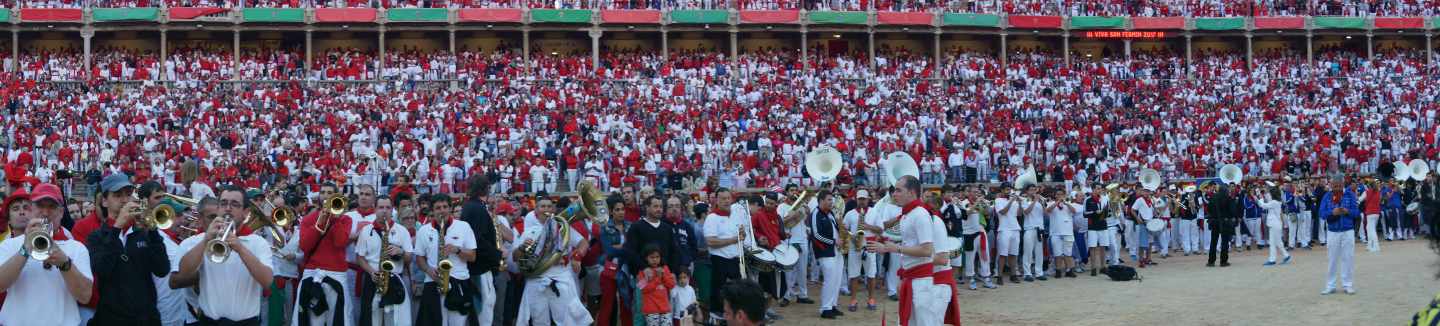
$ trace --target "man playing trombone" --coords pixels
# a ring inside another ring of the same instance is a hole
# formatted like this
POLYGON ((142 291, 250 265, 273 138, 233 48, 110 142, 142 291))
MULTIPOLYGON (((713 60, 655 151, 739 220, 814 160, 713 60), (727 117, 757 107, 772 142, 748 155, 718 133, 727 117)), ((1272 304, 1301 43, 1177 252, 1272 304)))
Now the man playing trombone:
POLYGON ((185 239, 180 245, 180 251, 185 253, 171 276, 170 285, 173 289, 199 287, 195 308, 197 325, 260 325, 261 300, 264 287, 272 284, 273 274, 271 269, 272 255, 268 242, 256 235, 236 236, 234 229, 242 225, 236 218, 243 218, 248 211, 244 191, 236 186, 222 186, 219 195, 220 217, 207 222, 206 232, 185 239))
MULTIPOLYGON (((296 325, 330 325, 335 326, 348 325, 348 309, 352 309, 346 296, 351 291, 347 276, 348 267, 346 250, 353 238, 354 226, 350 217, 346 213, 349 209, 349 201, 340 195, 324 196, 323 205, 302 219, 298 230, 301 253, 305 258, 301 279, 297 293, 298 302, 294 320, 296 325)), ((322 193, 334 193, 337 186, 327 183, 322 189, 322 193)))
POLYGON ((43 184, 35 188, 29 199, 39 207, 38 212, 26 223, 25 236, 6 239, 0 243, 0 256, 4 263, 0 265, 0 290, 7 292, 4 304, 0 311, 0 325, 78 325, 81 321, 78 304, 90 301, 93 285, 88 250, 80 242, 72 240, 72 234, 63 228, 56 228, 60 223, 63 200, 58 187, 51 184, 43 184))
MULTIPOLYGON (((96 287, 106 294, 99 299, 95 315, 89 323, 94 325, 161 325, 161 317, 157 307, 157 294, 154 277, 163 277, 168 275, 170 264, 164 241, 157 230, 159 222, 155 213, 142 217, 144 213, 153 212, 147 201, 138 200, 132 194, 135 188, 124 173, 113 174, 102 181, 100 215, 113 223, 101 223, 100 228, 88 236, 87 247, 92 256, 92 270, 97 280, 96 287)), ((159 189, 159 184, 145 186, 148 190, 159 189)))

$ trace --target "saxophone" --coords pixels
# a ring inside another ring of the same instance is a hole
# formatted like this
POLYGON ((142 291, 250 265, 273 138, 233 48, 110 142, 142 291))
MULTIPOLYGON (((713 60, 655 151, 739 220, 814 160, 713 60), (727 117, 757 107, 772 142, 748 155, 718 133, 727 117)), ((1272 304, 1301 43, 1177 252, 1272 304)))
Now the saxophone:
MULTIPOLYGON (((439 292, 442 296, 449 291, 450 283, 450 272, 454 264, 446 257, 438 262, 436 271, 437 277, 436 281, 439 292)), ((439 231, 439 240, 437 244, 437 255, 440 255, 443 250, 445 242, 445 235, 448 224, 442 222, 439 231)))
POLYGON ((378 293, 382 296, 388 292, 389 286, 389 282, 391 275, 395 272, 397 265, 386 252, 390 246, 389 241, 390 231, 388 228, 383 232, 376 231, 380 234, 380 251, 379 274, 380 278, 377 282, 376 288, 378 293))

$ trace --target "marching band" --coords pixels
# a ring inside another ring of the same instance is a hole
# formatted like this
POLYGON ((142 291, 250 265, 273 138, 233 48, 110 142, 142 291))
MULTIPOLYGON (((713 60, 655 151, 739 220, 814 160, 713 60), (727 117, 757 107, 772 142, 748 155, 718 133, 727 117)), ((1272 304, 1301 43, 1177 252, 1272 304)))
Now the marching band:
POLYGON ((1435 209, 1437 184, 1426 169, 1407 169, 1403 180, 1369 179, 1249 181, 1228 165, 1215 180, 1178 181, 1167 187, 1152 170, 1141 173, 1137 184, 1045 184, 1029 169, 1009 187, 982 185, 924 190, 908 155, 891 156, 889 187, 864 189, 836 185, 839 158, 826 146, 807 155, 806 169, 815 183, 757 197, 718 187, 699 198, 652 193, 632 199, 606 195, 585 181, 572 196, 535 195, 529 204, 494 199, 483 176, 471 179, 462 197, 401 191, 384 194, 369 186, 357 186, 347 195, 338 184, 322 184, 314 196, 301 186, 275 185, 265 190, 219 185, 213 194, 198 193, 150 182, 135 186, 123 172, 109 175, 98 183, 95 212, 64 228, 66 198, 56 185, 44 184, 6 196, 3 211, 13 231, 1 242, 0 287, 6 290, 0 325, 537 325, 716 324, 735 319, 737 309, 756 322, 782 319, 773 309, 730 306, 741 285, 755 284, 761 290, 754 301, 810 305, 808 280, 819 280, 818 316, 833 319, 858 310, 863 288, 866 309, 876 310, 878 286, 898 305, 901 325, 959 324, 959 287, 994 289, 1004 284, 1076 277, 1089 268, 1091 276, 1128 260, 1142 269, 1175 252, 1188 256, 1209 248, 1209 266, 1228 266, 1233 236, 1270 247, 1266 267, 1290 263, 1289 249, 1310 248, 1313 242, 1329 246, 1331 266, 1324 293, 1353 292, 1353 247, 1357 238, 1378 251, 1379 239, 1410 239, 1435 209))

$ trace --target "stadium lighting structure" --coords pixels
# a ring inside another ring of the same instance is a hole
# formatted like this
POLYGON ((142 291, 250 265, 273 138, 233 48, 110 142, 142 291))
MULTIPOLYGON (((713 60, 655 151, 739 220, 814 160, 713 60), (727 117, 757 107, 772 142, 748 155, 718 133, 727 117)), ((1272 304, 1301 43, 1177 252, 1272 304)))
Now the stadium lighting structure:
POLYGON ((841 37, 841 35, 839 34, 835 34, 832 36, 836 39, 842 38, 841 37))
POLYGON ((1349 35, 1345 36, 1345 39, 1350 40, 1348 39, 1352 39, 1352 36, 1347 36, 1349 35))

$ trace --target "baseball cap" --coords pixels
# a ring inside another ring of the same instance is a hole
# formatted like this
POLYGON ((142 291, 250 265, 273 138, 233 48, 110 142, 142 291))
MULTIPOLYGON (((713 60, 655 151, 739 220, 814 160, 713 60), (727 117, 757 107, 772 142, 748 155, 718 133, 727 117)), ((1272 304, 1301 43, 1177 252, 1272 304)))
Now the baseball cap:
POLYGON ((102 192, 115 192, 127 187, 133 186, 129 176, 124 173, 116 173, 105 177, 100 184, 102 192))
POLYGON ((862 189, 857 191, 856 199, 862 198, 866 198, 866 199, 870 198, 869 193, 867 190, 862 189))
POLYGON ((46 184, 42 184, 33 189, 30 195, 30 201, 35 202, 39 202, 46 199, 52 200, 59 204, 64 204, 63 196, 58 186, 47 183, 46 184))

